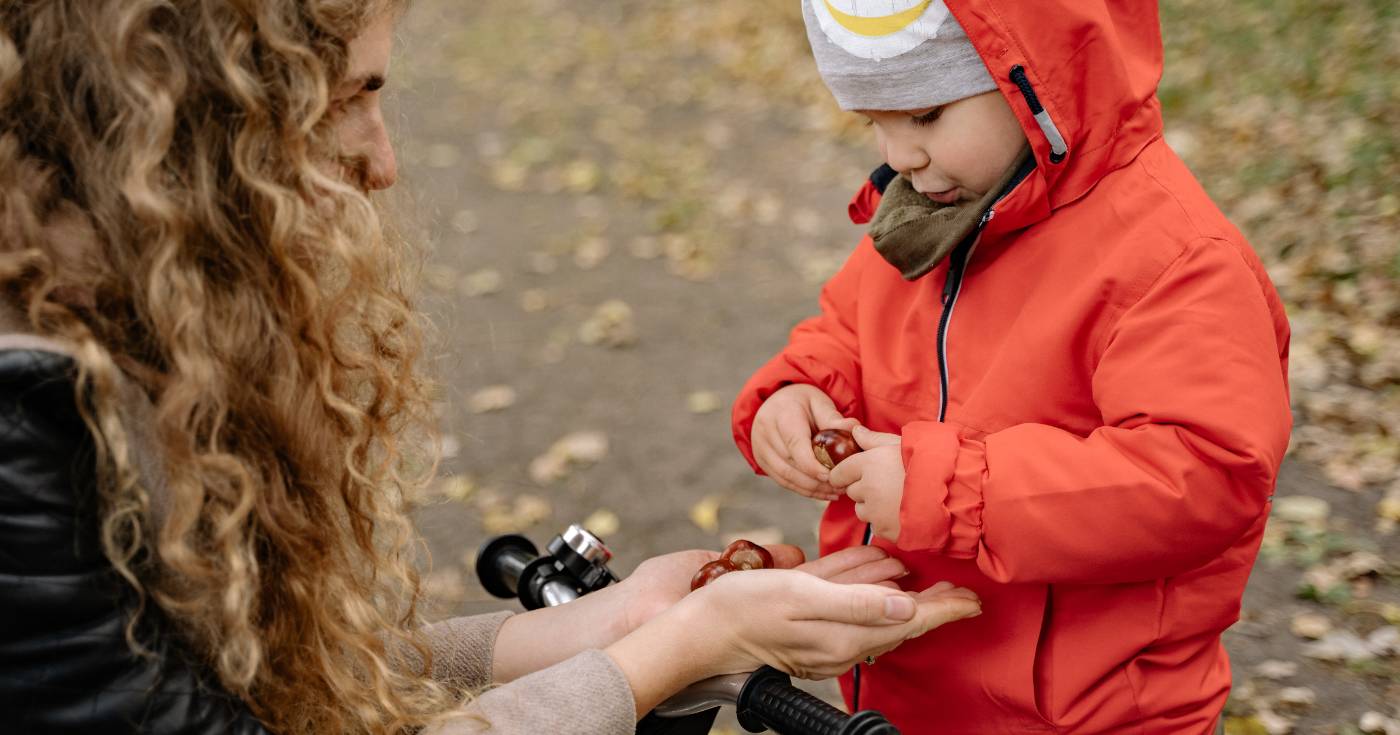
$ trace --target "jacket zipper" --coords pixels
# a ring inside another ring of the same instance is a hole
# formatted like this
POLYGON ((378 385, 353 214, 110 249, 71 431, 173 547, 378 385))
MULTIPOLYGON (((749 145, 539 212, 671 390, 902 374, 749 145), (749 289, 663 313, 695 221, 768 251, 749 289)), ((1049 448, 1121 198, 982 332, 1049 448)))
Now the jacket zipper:
MULTIPOLYGON (((968 261, 984 227, 995 215, 995 208, 989 208, 983 215, 976 227, 955 249, 950 257, 948 273, 941 296, 942 309, 937 334, 937 356, 940 384, 940 394, 938 422, 944 421, 947 407, 948 381, 946 342, 947 330, 965 274, 968 261)), ((861 664, 857 663, 853 669, 852 694, 852 712, 859 711, 861 676, 861 664)), ((873 537, 873 524, 867 523, 864 534, 862 544, 869 545, 873 537)))

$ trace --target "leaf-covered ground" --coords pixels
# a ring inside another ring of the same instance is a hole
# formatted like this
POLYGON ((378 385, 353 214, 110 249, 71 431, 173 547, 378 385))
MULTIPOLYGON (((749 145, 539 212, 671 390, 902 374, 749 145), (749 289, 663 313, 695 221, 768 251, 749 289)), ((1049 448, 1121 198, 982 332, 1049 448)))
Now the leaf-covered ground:
MULTIPOLYGON (((741 0, 574 3, 557 0, 418 0, 400 29, 392 107, 404 176, 399 197, 409 231, 432 245, 424 280, 438 329, 446 475, 418 516, 435 558, 430 587, 444 614, 496 608, 468 572, 477 543, 492 533, 520 530, 540 541, 580 519, 610 541, 622 573, 650 554, 694 546, 717 546, 733 535, 797 543, 812 551, 819 507, 751 475, 728 438, 727 405, 749 373, 780 346, 790 325, 815 309, 816 292, 861 235, 845 218, 845 202, 877 161, 864 127, 831 104, 808 57, 796 3, 741 0)), ((1162 88, 1168 139, 1262 254, 1289 308, 1294 331, 1292 373, 1297 426, 1273 521, 1238 624, 1226 636, 1237 681, 1227 728, 1233 733, 1400 731, 1400 588, 1396 585, 1400 507, 1400 192, 1400 11, 1389 1, 1177 0, 1162 10, 1167 66, 1162 88)))

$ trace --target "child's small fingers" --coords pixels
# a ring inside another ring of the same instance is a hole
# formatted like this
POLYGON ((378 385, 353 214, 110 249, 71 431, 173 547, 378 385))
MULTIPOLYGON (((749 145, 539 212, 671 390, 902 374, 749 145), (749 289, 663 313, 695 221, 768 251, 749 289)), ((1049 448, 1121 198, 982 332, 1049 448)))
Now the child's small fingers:
POLYGON ((809 496, 818 493, 818 481, 805 475, 786 461, 778 461, 769 473, 788 488, 809 496))
POLYGON ((789 436, 786 443, 789 454, 790 460, 799 470, 825 484, 829 476, 830 471, 817 460, 811 445, 811 435, 789 436))

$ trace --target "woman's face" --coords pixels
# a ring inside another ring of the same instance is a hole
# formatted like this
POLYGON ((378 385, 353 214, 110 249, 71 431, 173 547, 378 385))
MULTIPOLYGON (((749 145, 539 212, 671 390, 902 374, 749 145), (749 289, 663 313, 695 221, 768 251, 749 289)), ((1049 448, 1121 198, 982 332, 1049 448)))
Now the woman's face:
POLYGON ((343 177, 365 191, 386 189, 395 183, 397 176, 396 158, 384 123, 380 92, 387 80, 395 16, 394 12, 385 12, 367 26, 365 30, 348 44, 348 65, 346 77, 331 93, 331 119, 343 153, 339 163, 343 177))

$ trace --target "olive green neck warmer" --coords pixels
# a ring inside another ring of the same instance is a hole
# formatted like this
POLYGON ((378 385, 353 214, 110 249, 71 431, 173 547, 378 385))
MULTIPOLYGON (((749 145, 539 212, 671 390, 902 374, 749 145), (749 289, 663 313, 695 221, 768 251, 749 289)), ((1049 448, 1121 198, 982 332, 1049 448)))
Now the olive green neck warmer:
POLYGON ((974 201, 941 204, 916 191, 905 176, 896 176, 885 189, 869 229, 876 250, 908 280, 915 280, 929 272, 947 257, 952 251, 979 223, 982 216, 1003 194, 1018 170, 1030 154, 1028 149, 982 197, 974 201))

